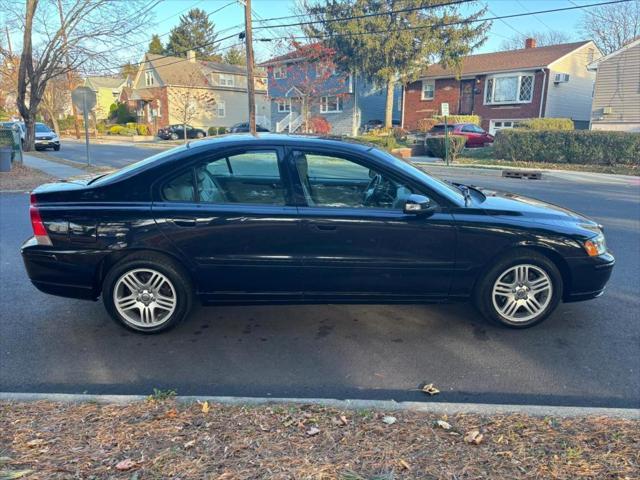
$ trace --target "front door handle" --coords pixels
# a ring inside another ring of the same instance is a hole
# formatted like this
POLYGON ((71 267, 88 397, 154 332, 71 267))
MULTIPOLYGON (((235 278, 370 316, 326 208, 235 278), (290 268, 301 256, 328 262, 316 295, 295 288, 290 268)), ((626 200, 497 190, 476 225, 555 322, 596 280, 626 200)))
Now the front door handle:
POLYGON ((173 223, 177 226, 182 227, 195 227, 197 222, 196 223, 196 219, 186 218, 175 218, 177 219, 173 219, 173 223))
POLYGON ((309 227, 310 228, 317 231, 330 233, 328 232, 335 232, 338 228, 334 225, 320 224, 310 224, 309 227))

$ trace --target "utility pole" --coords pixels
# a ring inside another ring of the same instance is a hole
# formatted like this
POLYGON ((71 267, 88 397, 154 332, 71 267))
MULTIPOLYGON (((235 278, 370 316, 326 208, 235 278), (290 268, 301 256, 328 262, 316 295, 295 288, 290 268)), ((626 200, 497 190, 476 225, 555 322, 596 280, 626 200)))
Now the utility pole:
POLYGON ((245 8, 245 36, 246 48, 247 70, 248 109, 249 113, 249 130, 251 134, 256 134, 255 101, 254 67, 254 57, 252 43, 252 30, 251 7, 251 0, 244 0, 245 8))
MULTIPOLYGON (((62 30, 62 36, 64 48, 66 65, 67 70, 66 74, 67 78, 67 87, 70 93, 74 87, 73 82, 73 78, 70 66, 67 43, 67 38, 63 13, 63 9, 62 5, 61 0, 57 0, 60 20, 60 27, 62 30)), ((77 108, 72 104, 72 111, 74 119, 74 123, 75 135, 77 139, 80 139, 80 132, 77 108)))

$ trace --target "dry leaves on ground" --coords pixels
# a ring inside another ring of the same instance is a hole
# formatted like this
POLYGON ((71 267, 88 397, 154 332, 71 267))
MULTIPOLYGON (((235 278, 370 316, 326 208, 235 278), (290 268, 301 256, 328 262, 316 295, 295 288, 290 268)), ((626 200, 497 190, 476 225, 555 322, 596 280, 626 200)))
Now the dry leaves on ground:
POLYGON ((417 412, 392 412, 396 422, 386 425, 383 419, 391 412, 347 411, 317 406, 281 405, 259 406, 234 406, 210 404, 206 413, 202 403, 184 405, 169 400, 119 405, 0 402, 0 471, 28 478, 57 479, 80 478, 117 479, 144 478, 221 479, 344 479, 402 478, 465 479, 478 478, 585 479, 639 478, 640 421, 609 418, 544 418, 515 415, 480 416, 463 414, 445 417, 417 412))
POLYGON ((54 177, 50 176, 39 170, 30 168, 20 164, 14 163, 11 172, 0 172, 0 191, 30 191, 42 184, 57 181, 54 177))

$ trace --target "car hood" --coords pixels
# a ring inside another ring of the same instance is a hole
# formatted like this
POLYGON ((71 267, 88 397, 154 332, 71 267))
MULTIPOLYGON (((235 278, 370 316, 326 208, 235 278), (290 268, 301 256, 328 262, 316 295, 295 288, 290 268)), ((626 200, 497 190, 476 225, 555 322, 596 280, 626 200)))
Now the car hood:
POLYGON ((602 226, 590 218, 571 210, 551 203, 512 193, 474 187, 485 195, 485 200, 475 203, 475 208, 481 208, 488 214, 494 216, 507 216, 524 222, 558 226, 569 224, 578 225, 588 230, 598 231, 602 226))

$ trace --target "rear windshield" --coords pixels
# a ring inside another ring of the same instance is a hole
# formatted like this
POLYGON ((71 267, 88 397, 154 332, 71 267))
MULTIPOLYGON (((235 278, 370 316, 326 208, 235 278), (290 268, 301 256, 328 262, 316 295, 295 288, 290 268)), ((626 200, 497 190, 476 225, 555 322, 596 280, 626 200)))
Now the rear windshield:
POLYGON ((51 132, 51 129, 47 126, 43 124, 37 123, 36 123, 35 127, 35 131, 38 132, 51 132))
MULTIPOLYGON (((430 131, 430 133, 444 133, 445 131, 445 126, 443 125, 435 125, 430 131)), ((447 125, 447 131, 449 132, 453 131, 453 128, 455 128, 451 125, 447 125)))

